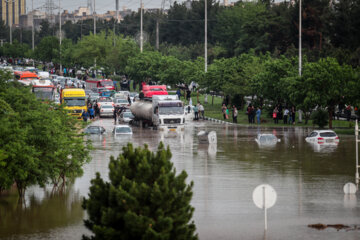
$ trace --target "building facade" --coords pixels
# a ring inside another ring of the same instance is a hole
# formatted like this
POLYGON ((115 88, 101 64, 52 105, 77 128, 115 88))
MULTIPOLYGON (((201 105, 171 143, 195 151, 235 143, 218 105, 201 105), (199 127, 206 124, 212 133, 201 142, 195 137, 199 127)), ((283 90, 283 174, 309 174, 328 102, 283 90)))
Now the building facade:
POLYGON ((26 0, 0 0, 1 1, 0 8, 0 19, 7 25, 19 25, 20 23, 20 16, 26 14, 26 0))

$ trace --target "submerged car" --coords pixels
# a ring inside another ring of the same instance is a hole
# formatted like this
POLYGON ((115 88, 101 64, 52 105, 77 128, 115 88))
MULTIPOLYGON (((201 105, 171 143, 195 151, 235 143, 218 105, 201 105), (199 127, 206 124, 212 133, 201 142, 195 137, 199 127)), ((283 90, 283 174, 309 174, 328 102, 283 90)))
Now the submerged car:
POLYGON ((277 138, 274 134, 258 134, 255 140, 260 146, 275 146, 278 142, 282 141, 281 140, 277 138))
POLYGON ((132 129, 127 125, 116 125, 113 130, 113 134, 116 136, 117 135, 132 135, 132 129))
POLYGON ((121 122, 128 123, 134 119, 134 115, 130 112, 128 111, 124 111, 126 112, 122 112, 119 117, 119 121, 121 122))
POLYGON ((84 131, 84 133, 89 134, 102 134, 106 131, 105 130, 102 126, 88 126, 84 131))
POLYGON ((339 142, 339 138, 335 132, 331 130, 315 130, 309 134, 305 139, 306 141, 310 143, 327 144, 338 144, 339 142))

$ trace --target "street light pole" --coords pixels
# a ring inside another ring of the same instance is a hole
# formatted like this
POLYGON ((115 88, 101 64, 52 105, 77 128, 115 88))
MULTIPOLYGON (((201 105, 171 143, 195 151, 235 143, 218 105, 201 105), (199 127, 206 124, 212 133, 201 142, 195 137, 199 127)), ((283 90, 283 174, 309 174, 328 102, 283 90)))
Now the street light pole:
POLYGON ((205 61, 205 74, 207 71, 207 53, 208 55, 207 50, 207 0, 205 0, 205 45, 204 43, 205 47, 205 57, 204 55, 205 61))
POLYGON ((299 76, 302 76, 302 12, 301 14, 302 10, 302 7, 301 2, 303 1, 299 0, 299 76))
POLYGON ((140 0, 140 19, 141 17, 140 22, 140 51, 143 52, 143 7, 142 0, 140 0))
POLYGON ((34 13, 33 0, 32 1, 32 49, 34 52, 34 37, 35 39, 34 35, 35 37, 34 30, 34 13))
POLYGON ((96 17, 95 4, 96 0, 94 0, 93 8, 93 12, 94 26, 94 35, 96 35, 96 17))
POLYGON ((61 53, 62 37, 62 30, 61 15, 61 0, 59 0, 59 40, 60 48, 59 52, 60 64, 60 72, 62 72, 62 68, 61 53))

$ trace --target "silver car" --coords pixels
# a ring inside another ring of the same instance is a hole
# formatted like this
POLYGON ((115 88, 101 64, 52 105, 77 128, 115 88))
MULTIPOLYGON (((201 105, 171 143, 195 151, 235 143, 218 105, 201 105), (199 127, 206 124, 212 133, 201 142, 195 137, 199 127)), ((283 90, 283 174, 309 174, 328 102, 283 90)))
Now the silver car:
POLYGON ((119 117, 119 122, 121 122, 128 123, 134 119, 134 115, 129 111, 127 112, 122 112, 119 117))
POLYGON ((100 108, 100 117, 112 117, 114 113, 114 106, 107 104, 105 105, 101 105, 100 108))
POLYGON ((116 136, 117 135, 132 135, 132 129, 127 125, 116 125, 113 130, 113 134, 116 136))

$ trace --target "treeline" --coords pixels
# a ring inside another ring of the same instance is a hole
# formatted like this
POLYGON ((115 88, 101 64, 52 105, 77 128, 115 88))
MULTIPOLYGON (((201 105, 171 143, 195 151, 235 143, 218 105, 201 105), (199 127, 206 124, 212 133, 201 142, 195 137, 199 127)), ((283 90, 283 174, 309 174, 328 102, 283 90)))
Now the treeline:
MULTIPOLYGON (((299 8, 298 1, 286 1, 275 3, 269 0, 264 0, 256 2, 246 2, 238 1, 234 7, 228 7, 220 6, 216 0, 208 0, 208 27, 209 57, 210 61, 224 57, 238 56, 244 53, 248 53, 250 49, 254 49, 256 53, 262 53, 269 52, 278 56, 283 54, 294 57, 297 53, 299 26, 299 8)), ((302 0, 302 6, 302 32, 304 53, 310 61, 316 61, 323 57, 334 57, 341 63, 346 63, 353 66, 358 66, 360 62, 360 34, 358 30, 360 23, 360 2, 353 0, 302 0)), ((204 54, 204 0, 192 1, 189 6, 187 2, 179 3, 175 2, 166 14, 159 12, 144 12, 144 26, 147 42, 150 46, 155 47, 156 39, 156 23, 159 22, 159 33, 160 51, 167 55, 172 55, 182 60, 193 60, 204 54)), ((97 21, 97 32, 104 32, 109 35, 113 31, 126 37, 138 40, 139 36, 140 22, 139 13, 133 13, 117 24, 113 21, 97 21)), ((93 31, 93 24, 92 19, 75 23, 66 22, 62 28, 67 38, 75 44, 93 31)), ((41 30, 36 33, 35 41, 37 46, 45 36, 57 36, 58 26, 52 26, 46 21, 41 24, 41 30)), ((31 46, 31 32, 20 29, 15 29, 13 35, 16 40, 31 46)), ((1 52, 1 55, 17 57, 27 53, 31 57, 31 51, 19 51, 17 56, 13 53, 3 52, 8 46, 1 52)), ((4 40, 9 37, 8 30, 4 25, 0 25, 0 34, 4 40)))
POLYGON ((20 199, 24 196, 26 188, 32 185, 44 186, 46 184, 53 184, 55 188, 64 186, 67 179, 72 179, 77 176, 82 174, 82 165, 89 160, 89 143, 84 143, 82 135, 78 133, 79 129, 79 124, 77 120, 68 115, 66 111, 61 107, 56 107, 55 105, 42 102, 35 97, 30 91, 29 87, 22 87, 18 83, 7 81, 11 78, 8 74, 1 71, 0 76, 0 177, 0 192, 8 189, 15 184, 19 193, 20 199))

